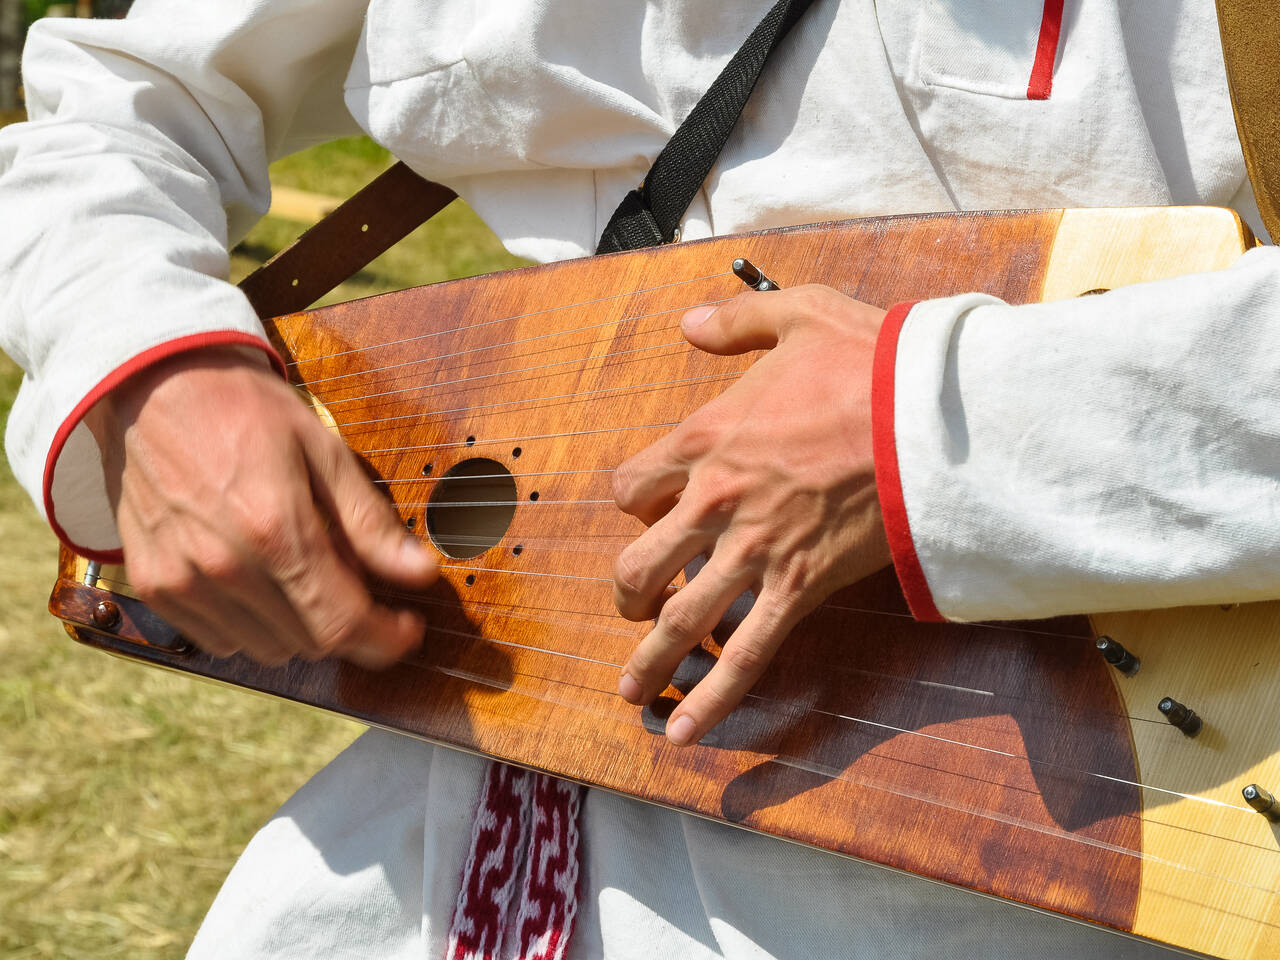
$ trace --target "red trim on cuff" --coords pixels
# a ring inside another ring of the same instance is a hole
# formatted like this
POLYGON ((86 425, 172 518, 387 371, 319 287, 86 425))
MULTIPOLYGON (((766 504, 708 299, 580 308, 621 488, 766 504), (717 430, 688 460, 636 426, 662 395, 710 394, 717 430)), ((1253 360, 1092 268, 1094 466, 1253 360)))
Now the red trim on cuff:
POLYGON ((241 331, 221 330, 188 335, 161 343, 138 354, 105 376, 78 403, 56 431, 46 459, 43 477, 43 499, 47 520, 60 541, 73 551, 89 559, 107 563, 123 563, 123 555, 121 549, 103 550, 83 547, 73 543, 56 519, 52 494, 52 484, 54 469, 69 436, 87 413, 103 396, 130 377, 162 360, 186 351, 209 346, 249 346, 264 350, 274 368, 283 378, 287 375, 285 363, 275 349, 261 337, 241 331))
POLYGON ((873 447, 877 488, 887 537, 898 578, 912 615, 920 621, 944 621, 934 602, 912 539, 901 483, 895 431, 895 378, 898 341, 902 327, 915 302, 897 304, 886 313, 877 341, 872 370, 872 413, 873 447))
POLYGON ((1027 90, 1027 98, 1031 100, 1048 100, 1051 94, 1053 79, 1053 71, 1059 48, 1060 35, 1063 16, 1064 0, 1045 0, 1044 11, 1037 46, 1036 54, 1027 90))

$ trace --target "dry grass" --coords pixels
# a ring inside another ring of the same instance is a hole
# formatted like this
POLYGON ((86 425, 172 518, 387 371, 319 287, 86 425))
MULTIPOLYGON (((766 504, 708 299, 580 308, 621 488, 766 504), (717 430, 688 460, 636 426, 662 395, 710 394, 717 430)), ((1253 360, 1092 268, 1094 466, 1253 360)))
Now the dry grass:
MULTIPOLYGON (((118 661, 72 643, 44 610, 54 571, 56 543, 0 459, 0 798, 0 959, 129 957, 142 959, 180 957, 238 852, 256 829, 285 798, 360 731, 357 725, 290 705, 118 661)), ((516 264, 468 210, 457 203, 432 225, 418 232, 342 289, 340 299, 516 264)), ((344 196, 387 163, 386 154, 364 141, 349 141, 285 160, 273 172, 280 183, 344 196)), ((241 275, 301 229, 283 221, 264 221, 237 252, 233 269, 241 275)), ((0 422, 6 418, 20 376, 14 365, 0 353, 0 422)))

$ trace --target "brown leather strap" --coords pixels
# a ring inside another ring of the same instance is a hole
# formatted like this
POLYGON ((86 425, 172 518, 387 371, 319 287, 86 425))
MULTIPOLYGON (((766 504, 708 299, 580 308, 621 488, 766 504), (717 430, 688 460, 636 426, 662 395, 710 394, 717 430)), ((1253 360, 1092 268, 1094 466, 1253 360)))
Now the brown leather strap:
POLYGON ((1218 18, 1233 110, 1248 172, 1263 221, 1275 242, 1280 242, 1280 88, 1280 13, 1274 0, 1217 0, 1218 18))
POLYGON ((457 196, 448 188, 420 177, 402 163, 397 163, 329 214, 247 278, 240 284, 258 315, 264 319, 300 311, 356 273, 451 202, 457 196))

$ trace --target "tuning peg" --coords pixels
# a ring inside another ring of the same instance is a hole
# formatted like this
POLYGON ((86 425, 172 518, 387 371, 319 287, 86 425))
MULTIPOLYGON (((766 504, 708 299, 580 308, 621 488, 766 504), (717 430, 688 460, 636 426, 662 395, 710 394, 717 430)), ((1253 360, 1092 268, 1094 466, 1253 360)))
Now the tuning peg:
POLYGON ((745 258, 736 258, 732 264, 732 272, 746 284, 754 290, 761 292, 781 289, 779 285, 766 276, 753 264, 745 258))
POLYGON ((1250 807, 1273 822, 1280 822, 1280 810, 1277 806, 1275 797, 1268 791, 1256 784, 1250 784, 1242 789, 1242 795, 1250 807))
POLYGON ((1164 715, 1168 722, 1176 727, 1189 737, 1195 737, 1202 729, 1202 720, 1193 710, 1170 697, 1166 697, 1157 704, 1158 710, 1164 715))
POLYGON ((1117 641, 1106 635, 1097 637, 1095 646, 1101 653, 1106 662, 1114 667, 1126 677, 1132 677, 1138 672, 1141 661, 1117 641))

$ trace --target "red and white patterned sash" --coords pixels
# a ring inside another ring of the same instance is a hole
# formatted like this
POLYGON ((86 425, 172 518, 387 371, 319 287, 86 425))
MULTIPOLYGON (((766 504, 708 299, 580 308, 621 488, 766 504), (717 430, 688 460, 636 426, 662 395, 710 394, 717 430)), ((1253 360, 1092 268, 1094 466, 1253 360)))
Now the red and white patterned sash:
POLYGON ((563 960, 576 918, 580 843, 578 819, 582 787, 494 761, 489 764, 484 788, 473 819, 471 846, 463 868, 460 889, 451 923, 445 960, 563 960), (518 899, 518 903, 513 916, 511 906, 518 899))

